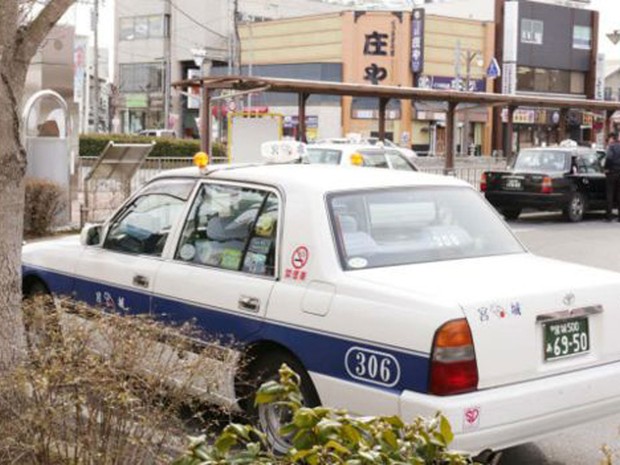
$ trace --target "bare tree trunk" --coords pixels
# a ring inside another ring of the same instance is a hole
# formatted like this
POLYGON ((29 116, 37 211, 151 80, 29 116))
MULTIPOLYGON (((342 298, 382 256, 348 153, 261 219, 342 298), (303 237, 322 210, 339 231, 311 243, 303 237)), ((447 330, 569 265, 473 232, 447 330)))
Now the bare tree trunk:
POLYGON ((24 187, 24 177, 26 166, 26 155, 19 138, 20 134, 20 121, 19 112, 25 77, 23 73, 24 64, 15 63, 10 36, 16 37, 19 12, 16 2, 6 2, 14 5, 4 5, 0 11, 0 43, 3 47, 0 63, 0 142, 0 218, 0 373, 8 369, 16 363, 22 355, 25 344, 21 314, 21 250, 23 231, 24 187))
POLYGON ((0 376, 16 364, 25 352, 25 341, 21 310, 21 251, 23 235, 24 195, 24 179, 27 162, 26 153, 21 141, 21 107, 27 71, 30 61, 49 32, 75 0, 50 0, 35 13, 32 0, 0 0, 0 376))

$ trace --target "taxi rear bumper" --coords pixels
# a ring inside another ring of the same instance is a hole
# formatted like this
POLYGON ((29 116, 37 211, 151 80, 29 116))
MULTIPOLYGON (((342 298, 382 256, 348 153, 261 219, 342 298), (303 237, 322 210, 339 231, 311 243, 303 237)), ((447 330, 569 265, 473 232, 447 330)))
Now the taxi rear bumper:
POLYGON ((413 419, 416 415, 431 416, 440 411, 450 420, 455 436, 451 449, 477 453, 485 449, 498 450, 535 440, 558 431, 615 414, 620 412, 620 363, 609 364, 522 383, 487 389, 457 396, 439 397, 409 391, 405 391, 400 397, 400 415, 405 421, 413 419))

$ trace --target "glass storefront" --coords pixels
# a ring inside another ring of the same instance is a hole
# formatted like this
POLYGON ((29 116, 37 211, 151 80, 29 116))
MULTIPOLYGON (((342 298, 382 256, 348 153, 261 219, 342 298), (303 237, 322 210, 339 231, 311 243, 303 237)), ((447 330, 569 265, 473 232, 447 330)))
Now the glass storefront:
POLYGON ((519 66, 517 74, 517 88, 519 91, 548 93, 569 94, 577 94, 581 95, 585 94, 585 73, 553 69, 538 68, 523 66, 519 66))

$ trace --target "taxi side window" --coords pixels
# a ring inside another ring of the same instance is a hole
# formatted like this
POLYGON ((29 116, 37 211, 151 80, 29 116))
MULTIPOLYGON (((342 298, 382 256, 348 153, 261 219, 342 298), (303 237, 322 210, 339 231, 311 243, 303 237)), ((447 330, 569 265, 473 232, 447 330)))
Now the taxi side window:
POLYGON ((225 269, 267 276, 273 276, 275 272, 275 248, 279 203, 276 195, 260 189, 214 184, 205 184, 201 188, 187 218, 179 245, 175 257, 178 260, 225 269))
POLYGON ((196 180, 179 178, 156 181, 149 184, 141 191, 139 196, 125 206, 111 222, 102 248, 125 253, 155 256, 161 256, 169 234, 184 208, 195 185, 196 180))
POLYGON ((582 155, 577 157, 577 167, 578 173, 602 173, 602 168, 598 157, 595 153, 582 155))
POLYGON ((401 154, 395 151, 386 151, 386 156, 390 163, 393 169, 397 170, 410 171, 415 171, 415 168, 406 160, 404 158, 401 154))
POLYGON ((176 222, 185 204, 185 200, 171 195, 156 193, 137 197, 132 203, 128 205, 118 218, 110 226, 109 231, 102 248, 127 253, 156 256, 161 256, 169 233, 176 222))

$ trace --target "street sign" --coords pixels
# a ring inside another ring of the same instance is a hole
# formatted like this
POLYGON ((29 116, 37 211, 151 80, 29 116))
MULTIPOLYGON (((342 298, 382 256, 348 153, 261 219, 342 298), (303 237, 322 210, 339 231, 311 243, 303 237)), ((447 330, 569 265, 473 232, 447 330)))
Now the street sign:
POLYGON ((620 42, 620 31, 616 30, 611 33, 607 34, 607 38, 615 45, 619 43, 617 42, 620 42))
POLYGON ((488 67, 487 66, 486 75, 487 77, 493 79, 497 78, 501 76, 501 70, 498 62, 496 58, 494 57, 493 57, 488 67))

